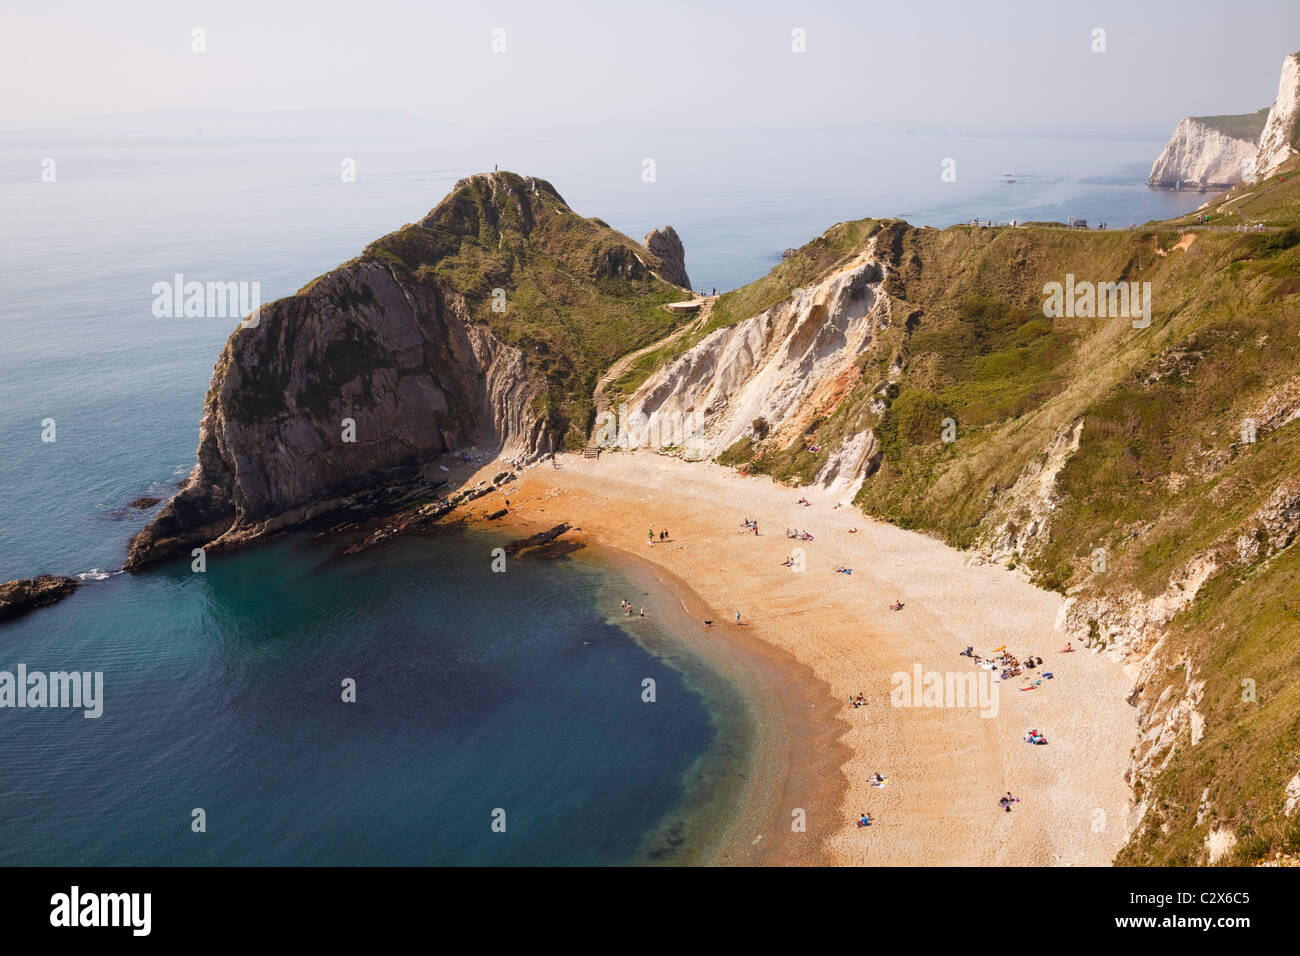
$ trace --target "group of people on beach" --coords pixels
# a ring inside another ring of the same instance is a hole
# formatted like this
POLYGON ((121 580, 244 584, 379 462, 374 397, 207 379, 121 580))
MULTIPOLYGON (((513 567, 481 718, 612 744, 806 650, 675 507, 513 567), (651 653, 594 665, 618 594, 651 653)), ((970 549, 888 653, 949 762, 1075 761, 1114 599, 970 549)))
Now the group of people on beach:
MULTIPOLYGON (((1044 659, 1040 656, 1029 656, 1023 662, 1007 650, 1005 645, 995 649, 992 656, 985 658, 973 651, 973 646, 968 645, 960 654, 971 658, 978 667, 996 672, 1000 670, 1000 679, 1007 680, 1021 675, 1023 671, 1041 667, 1044 659)), ((1051 679, 1051 672, 1043 672, 1043 678, 1051 679)), ((1041 682, 1040 678, 1033 686, 1041 682)))
POLYGON ((745 519, 742 524, 742 527, 747 531, 751 530, 756 537, 759 534, 758 529, 758 524, 757 520, 751 519, 745 519))
MULTIPOLYGON (((625 611, 627 616, 632 616, 636 610, 635 605, 623 598, 620 603, 622 609, 625 611)), ((640 606, 639 617, 646 617, 646 610, 644 606, 640 606)))
POLYGON ((814 536, 809 532, 801 530, 785 528, 785 536, 790 539, 805 541, 810 541, 814 540, 814 536))
POLYGON ((849 702, 855 709, 862 706, 866 706, 868 702, 864 694, 860 692, 857 695, 849 698, 849 702))

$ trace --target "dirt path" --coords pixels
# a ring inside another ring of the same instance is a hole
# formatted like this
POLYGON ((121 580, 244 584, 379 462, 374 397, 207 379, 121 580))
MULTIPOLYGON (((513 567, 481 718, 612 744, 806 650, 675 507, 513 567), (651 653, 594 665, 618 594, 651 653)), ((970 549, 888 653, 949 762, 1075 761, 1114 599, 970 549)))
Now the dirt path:
MULTIPOLYGON (((695 321, 684 325, 667 336, 616 360, 598 382, 593 392, 593 398, 598 423, 602 413, 609 410, 609 402, 605 393, 608 385, 623 375, 637 359, 646 354, 675 342, 693 330, 701 328, 707 323, 714 303, 719 296, 715 295, 689 301, 698 301, 702 303, 700 312, 695 321)), ((599 425, 593 428, 583 455, 588 458, 598 458, 598 441, 599 425)))

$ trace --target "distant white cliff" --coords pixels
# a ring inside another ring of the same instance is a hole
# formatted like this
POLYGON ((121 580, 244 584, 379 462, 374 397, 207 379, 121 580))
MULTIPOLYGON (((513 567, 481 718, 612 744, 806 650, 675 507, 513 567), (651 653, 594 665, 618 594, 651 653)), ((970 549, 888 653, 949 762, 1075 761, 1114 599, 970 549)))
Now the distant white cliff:
POLYGON ((1172 137, 1154 164, 1147 181, 1148 186, 1166 189, 1224 188, 1239 183, 1256 158, 1258 138, 1265 125, 1266 109, 1256 113, 1236 116, 1188 117, 1179 123, 1172 137))

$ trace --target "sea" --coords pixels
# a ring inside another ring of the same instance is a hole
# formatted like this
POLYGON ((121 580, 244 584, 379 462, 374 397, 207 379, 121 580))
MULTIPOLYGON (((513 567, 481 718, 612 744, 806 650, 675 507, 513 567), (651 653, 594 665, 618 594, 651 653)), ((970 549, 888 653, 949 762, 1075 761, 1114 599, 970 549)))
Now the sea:
POLYGON ((548 179, 574 208, 637 238, 666 223, 677 228, 695 288, 729 290, 761 276, 794 248, 841 220, 898 215, 917 225, 1082 218, 1119 227, 1187 213, 1208 196, 1148 190, 1142 183, 1167 134, 1156 130, 969 131, 863 124, 732 129, 678 128, 449 125, 386 113, 172 113, 9 121, 0 125, 0 581, 46 573, 79 575, 86 584, 69 599, 0 627, 0 670, 102 672, 102 716, 87 719, 79 709, 0 709, 0 865, 596 865, 700 862, 720 843, 743 798, 757 737, 752 703, 691 647, 692 628, 666 605, 630 621, 618 612, 619 597, 670 604, 625 566, 582 552, 552 561, 512 561, 504 577, 490 570, 498 535, 462 529, 395 541, 358 557, 335 558, 336 543, 292 534, 267 545, 209 557, 203 574, 183 560, 122 574, 126 543, 152 514, 133 500, 168 497, 193 466, 199 415, 214 363, 235 319, 157 317, 155 285, 184 281, 254 283, 263 302, 288 294, 358 253, 367 242, 424 216, 463 176, 499 168, 548 179))

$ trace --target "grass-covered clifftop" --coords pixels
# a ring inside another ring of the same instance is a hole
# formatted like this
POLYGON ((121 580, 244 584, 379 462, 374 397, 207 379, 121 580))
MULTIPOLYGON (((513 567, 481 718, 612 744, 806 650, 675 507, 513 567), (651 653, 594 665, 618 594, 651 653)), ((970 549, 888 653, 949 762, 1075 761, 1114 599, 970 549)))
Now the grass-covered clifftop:
MULTIPOLYGON (((792 438, 772 421, 719 456, 720 461, 797 484, 812 482, 847 437, 871 428, 878 444, 877 466, 855 498, 864 511, 1007 564, 1074 599, 1071 623, 1090 643, 1141 667, 1135 686, 1134 813, 1140 816, 1121 863, 1211 863, 1209 835, 1215 833, 1215 862, 1255 863, 1273 851, 1300 849, 1300 808, 1286 814, 1288 794, 1300 795, 1300 562, 1294 541, 1300 522, 1300 181, 1293 162, 1266 183, 1234 188, 1196 216, 1128 231, 1100 232, 1047 227, 916 229, 904 223, 861 221, 835 227, 855 241, 818 264, 823 276, 873 240, 886 269, 887 320, 856 360, 856 376, 792 438), (1044 315, 1045 284, 1065 282, 1068 273, 1077 281, 1151 283, 1150 327, 1134 329, 1131 317, 1071 318, 1044 315)), ((724 298, 712 321, 722 325, 753 315, 818 275, 793 273, 785 262, 771 275, 724 298)))
POLYGON ((1258 143, 1268 117, 1269 107, 1264 107, 1252 113, 1194 117, 1190 118, 1227 136, 1258 143))
POLYGON ((598 219, 578 216, 547 181, 500 171, 465 179, 419 223, 410 224, 370 244, 360 258, 379 262, 414 280, 438 279, 462 296, 475 320, 485 322, 503 342, 523 349, 527 365, 544 380, 543 410, 554 430, 572 447, 582 447, 593 413, 590 397, 600 373, 622 354, 667 335, 681 319, 660 306, 681 298, 681 290, 656 276, 660 262, 643 247, 598 219))

